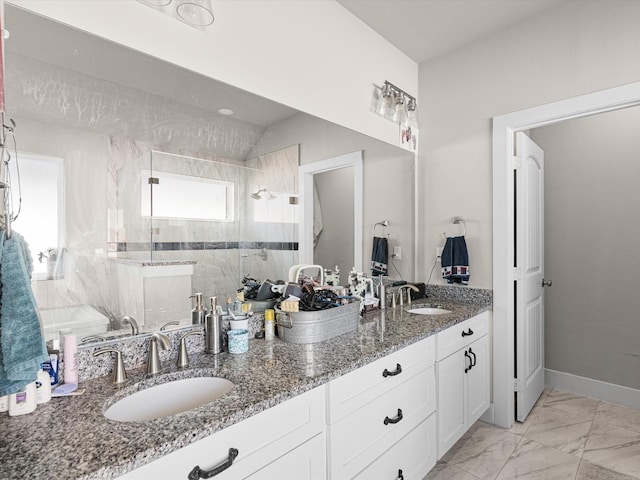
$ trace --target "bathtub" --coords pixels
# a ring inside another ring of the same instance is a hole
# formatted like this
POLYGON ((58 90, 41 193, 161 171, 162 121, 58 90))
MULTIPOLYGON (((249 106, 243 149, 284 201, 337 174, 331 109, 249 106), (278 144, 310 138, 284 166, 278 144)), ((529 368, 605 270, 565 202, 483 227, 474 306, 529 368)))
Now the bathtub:
POLYGON ((109 325, 109 319, 104 315, 90 305, 84 304, 59 308, 47 309, 40 309, 40 316, 43 329, 43 333, 46 341, 59 337, 61 330, 78 335, 78 342, 82 337, 90 335, 102 335, 107 332, 109 325))

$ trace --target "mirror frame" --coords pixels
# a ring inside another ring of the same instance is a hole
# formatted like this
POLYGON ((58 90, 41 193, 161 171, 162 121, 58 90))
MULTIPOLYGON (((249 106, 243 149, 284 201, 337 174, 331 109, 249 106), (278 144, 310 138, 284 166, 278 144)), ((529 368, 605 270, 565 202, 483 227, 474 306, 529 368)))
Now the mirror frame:
POLYGON ((305 264, 314 264, 313 257, 313 187, 314 175, 325 172, 350 167, 354 168, 353 182, 354 202, 354 253, 354 267, 356 271, 361 272, 363 267, 363 216, 364 196, 363 153, 362 150, 309 164, 299 166, 299 197, 302 203, 301 208, 301 216, 299 226, 299 262, 305 264))

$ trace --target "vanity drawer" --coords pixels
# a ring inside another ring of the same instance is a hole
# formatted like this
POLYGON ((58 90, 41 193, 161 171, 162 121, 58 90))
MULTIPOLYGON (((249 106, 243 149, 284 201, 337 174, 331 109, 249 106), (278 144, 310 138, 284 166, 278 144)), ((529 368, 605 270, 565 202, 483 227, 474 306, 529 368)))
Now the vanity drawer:
MULTIPOLYGON (((120 477, 126 480, 146 480, 152 478, 186 478, 195 465, 204 470, 209 470, 225 462, 229 456, 229 451, 232 447, 238 450, 238 455, 228 469, 215 476, 215 480, 236 480, 248 477, 308 440, 324 432, 324 387, 319 387, 220 431, 210 436, 176 451, 120 477)), ((315 451, 317 456, 316 461, 325 462, 325 443, 323 440, 315 451)))
POLYGON ((395 480, 400 478, 400 471, 403 479, 422 479, 436 463, 436 416, 433 414, 425 420, 356 476, 353 480, 395 480))
POLYGON ((436 341, 437 345, 437 360, 439 361, 451 354, 457 351, 481 337, 489 333, 490 312, 486 311, 438 333, 436 341))
POLYGON ((435 411, 436 400, 434 367, 432 366, 416 375, 409 381, 403 383, 374 401, 363 406, 356 412, 329 426, 329 457, 333 479, 341 479, 352 478, 428 417, 435 411))
POLYGON ((327 387, 329 405, 328 424, 334 423, 365 406, 410 379, 417 374, 433 365, 435 360, 435 336, 430 337, 391 354, 330 382, 327 387))

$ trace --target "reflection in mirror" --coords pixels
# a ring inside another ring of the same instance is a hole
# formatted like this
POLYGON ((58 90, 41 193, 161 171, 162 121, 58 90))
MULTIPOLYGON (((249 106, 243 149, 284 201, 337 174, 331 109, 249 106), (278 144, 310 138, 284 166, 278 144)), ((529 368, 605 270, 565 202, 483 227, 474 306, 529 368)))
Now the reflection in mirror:
MULTIPOLYGON (((18 157, 26 153, 62 159, 62 235, 31 252, 55 250, 62 260, 50 275, 31 283, 50 339, 64 329, 71 329, 81 337, 131 335, 130 327, 121 323, 125 314, 135 318, 142 332, 153 331, 170 321, 188 322, 192 306, 189 296, 196 292, 224 299, 235 292, 246 274, 258 279, 286 279, 289 266, 298 263, 298 167, 363 149, 365 161, 364 222, 360 235, 381 217, 390 218, 405 229, 393 231, 405 252, 413 251, 413 189, 411 153, 102 39, 6 3, 4 24, 11 33, 5 52, 6 112, 17 123, 18 157), (177 183, 212 187, 204 193, 220 208, 213 213, 192 197, 184 207, 177 204, 185 195, 173 189, 177 183), (377 202, 380 185, 367 183, 367 176, 381 176, 394 190, 403 185, 395 198, 377 202), (236 113, 230 117, 217 113, 220 108, 232 108, 236 113)), ((405 253, 404 274, 413 275, 410 257, 405 253)), ((370 244, 361 242, 362 258, 370 254, 370 244)), ((37 246, 38 231, 26 240, 37 246)), ((339 260, 327 257, 330 269, 339 260)))

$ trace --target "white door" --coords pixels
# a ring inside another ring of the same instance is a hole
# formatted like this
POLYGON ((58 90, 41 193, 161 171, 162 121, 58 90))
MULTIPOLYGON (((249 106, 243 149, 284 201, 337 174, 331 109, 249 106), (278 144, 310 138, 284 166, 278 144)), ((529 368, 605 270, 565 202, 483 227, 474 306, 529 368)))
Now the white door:
POLYGON ((515 331, 516 335, 516 421, 524 421, 544 389, 544 310, 543 293, 544 271, 544 151, 523 133, 519 132, 516 136, 516 266, 515 331))

